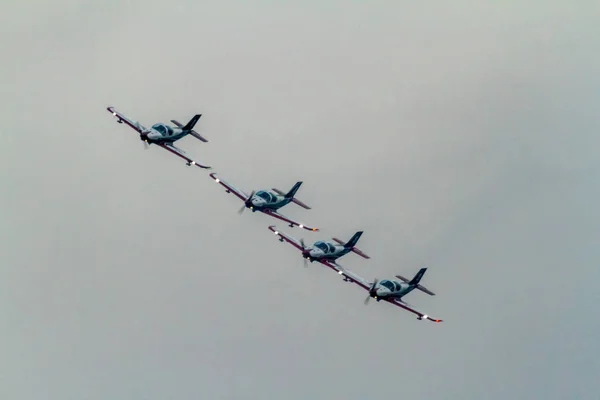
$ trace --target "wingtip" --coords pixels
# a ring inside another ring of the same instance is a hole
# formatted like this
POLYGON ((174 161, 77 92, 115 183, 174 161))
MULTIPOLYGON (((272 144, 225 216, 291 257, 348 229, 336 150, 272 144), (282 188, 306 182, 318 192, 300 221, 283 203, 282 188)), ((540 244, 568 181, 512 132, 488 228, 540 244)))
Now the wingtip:
POLYGON ((431 321, 436 323, 440 323, 444 321, 442 319, 438 319, 427 316, 427 319, 431 321))

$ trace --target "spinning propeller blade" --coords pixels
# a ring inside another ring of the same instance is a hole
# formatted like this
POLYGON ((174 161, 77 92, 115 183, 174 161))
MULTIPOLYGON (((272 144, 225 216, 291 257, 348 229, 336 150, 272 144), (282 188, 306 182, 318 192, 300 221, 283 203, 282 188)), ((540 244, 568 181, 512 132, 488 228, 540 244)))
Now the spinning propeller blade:
POLYGON ((376 278, 369 289, 369 293, 365 300, 364 299, 364 304, 367 305, 370 299, 370 298, 374 296, 376 292, 375 293, 375 288, 378 282, 378 279, 376 278))
POLYGON ((308 266, 308 260, 306 255, 305 254, 306 247, 304 241, 302 237, 300 240, 299 239, 302 248, 302 252, 304 260, 303 259, 304 264, 304 268, 307 268, 308 266))
POLYGON ((246 208, 250 208, 252 205, 251 200, 255 193, 255 191, 254 189, 245 201, 244 200, 244 205, 238 210, 238 214, 242 214, 246 208))
MULTIPOLYGON (((148 149, 149 147, 148 139, 148 135, 150 132, 150 130, 142 130, 140 133, 140 140, 142 140, 144 144, 144 149, 148 149)), ((137 124, 135 125, 139 127, 139 124, 135 123, 137 124)))

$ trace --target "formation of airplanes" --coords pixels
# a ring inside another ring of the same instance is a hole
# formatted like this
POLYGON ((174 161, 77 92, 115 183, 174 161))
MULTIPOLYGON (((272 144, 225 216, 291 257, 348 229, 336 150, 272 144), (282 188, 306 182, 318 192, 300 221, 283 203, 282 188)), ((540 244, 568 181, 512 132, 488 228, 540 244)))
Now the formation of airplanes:
MULTIPOLYGON (((356 246, 363 233, 358 230, 347 242, 334 237, 331 241, 318 240, 307 247, 303 238, 297 239, 277 230, 274 224, 267 228, 277 236, 280 242, 287 242, 299 250, 304 260, 304 266, 316 261, 343 277, 343 281, 353 283, 368 292, 364 302, 365 306, 372 297, 378 302, 382 300, 415 314, 419 320, 427 320, 438 323, 443 320, 428 316, 403 300, 405 296, 416 289, 431 296, 436 295, 419 283, 428 268, 421 268, 411 280, 399 275, 394 276, 399 280, 391 279, 367 281, 339 264, 338 260, 351 252, 365 259, 371 258, 356 246)), ((282 215, 279 210, 289 204, 293 203, 309 211, 310 207, 295 197, 303 182, 297 182, 289 191, 285 192, 275 188, 258 190, 252 190, 249 194, 224 181, 213 172, 208 175, 217 183, 224 187, 227 193, 232 193, 244 203, 237 213, 242 214, 246 208, 286 222, 289 227, 295 227, 314 232, 319 231, 318 228, 311 227, 282 215)), ((203 169, 212 169, 211 166, 204 165, 190 158, 184 151, 173 144, 188 134, 203 142, 209 141, 193 129, 200 118, 202 114, 197 114, 185 125, 175 120, 170 121, 174 126, 159 122, 148 128, 118 112, 114 107, 107 107, 108 111, 116 118, 118 123, 124 123, 138 132, 146 148, 153 144, 163 148, 185 160, 188 166, 194 165, 203 169)))

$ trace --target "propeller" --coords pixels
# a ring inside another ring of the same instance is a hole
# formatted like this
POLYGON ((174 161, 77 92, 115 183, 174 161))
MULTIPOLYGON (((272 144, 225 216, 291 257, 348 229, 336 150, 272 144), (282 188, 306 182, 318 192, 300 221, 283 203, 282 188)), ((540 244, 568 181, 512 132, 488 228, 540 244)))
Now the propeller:
POLYGON ((308 251, 306 248, 306 246, 304 241, 302 237, 300 240, 299 239, 302 249, 302 253, 304 260, 304 267, 307 268, 308 266, 309 249, 308 251))
POLYGON ((149 148, 148 135, 151 132, 148 130, 144 130, 140 132, 140 140, 142 140, 144 144, 144 148, 147 149, 149 148))
POLYGON ((248 208, 252 207, 252 203, 251 200, 255 193, 255 191, 254 189, 245 201, 243 206, 238 210, 238 214, 242 214, 246 208, 248 208))
POLYGON ((378 278, 377 280, 376 278, 369 289, 369 293, 365 300, 364 299, 364 304, 367 305, 371 297, 373 297, 376 295, 376 291, 375 289, 378 282, 378 278))

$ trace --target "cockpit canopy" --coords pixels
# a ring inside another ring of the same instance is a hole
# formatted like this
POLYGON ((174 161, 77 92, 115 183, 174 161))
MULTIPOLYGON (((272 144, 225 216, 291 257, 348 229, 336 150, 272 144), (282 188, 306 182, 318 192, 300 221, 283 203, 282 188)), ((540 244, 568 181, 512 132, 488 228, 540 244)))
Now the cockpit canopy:
POLYGON ((393 292, 395 292, 400 291, 401 287, 398 283, 393 281, 387 280, 382 280, 380 283, 380 285, 388 289, 393 292))
POLYGON ((317 248, 321 249, 323 252, 328 253, 332 253, 335 251, 335 247, 332 244, 321 241, 319 241, 314 244, 314 246, 317 248))
POLYGON ((262 190, 256 193, 257 196, 263 199, 268 202, 274 202, 276 201, 276 197, 270 193, 266 191, 262 191, 262 190))
POLYGON ((173 131, 172 128, 166 125, 159 123, 152 125, 152 128, 160 133, 164 136, 171 136, 173 135, 173 131))

